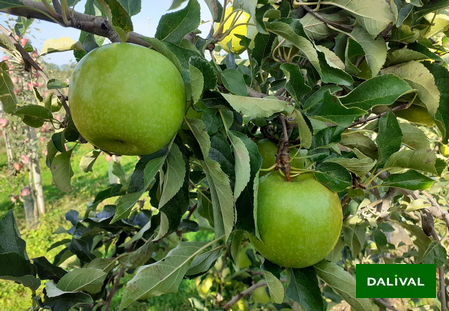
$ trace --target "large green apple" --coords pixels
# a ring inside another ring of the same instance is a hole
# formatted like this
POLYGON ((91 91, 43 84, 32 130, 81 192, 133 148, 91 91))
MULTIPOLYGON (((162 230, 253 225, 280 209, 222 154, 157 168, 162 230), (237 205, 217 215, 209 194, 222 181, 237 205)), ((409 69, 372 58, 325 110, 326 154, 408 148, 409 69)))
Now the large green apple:
POLYGON ((73 120, 80 134, 90 143, 104 150, 121 155, 142 155, 154 153, 168 143, 174 137, 181 125, 185 112, 186 99, 184 85, 181 75, 171 61, 161 54, 148 48, 128 43, 113 43, 93 50, 82 59, 73 71, 69 89, 69 103, 73 120))
POLYGON ((303 174, 294 178, 288 183, 283 176, 278 173, 271 173, 261 178, 258 191, 257 224, 260 235, 263 242, 250 235, 249 236, 251 242, 263 257, 281 266, 291 268, 303 268, 314 264, 322 260, 333 249, 339 238, 342 226, 342 209, 338 195, 317 181, 312 174, 303 174))

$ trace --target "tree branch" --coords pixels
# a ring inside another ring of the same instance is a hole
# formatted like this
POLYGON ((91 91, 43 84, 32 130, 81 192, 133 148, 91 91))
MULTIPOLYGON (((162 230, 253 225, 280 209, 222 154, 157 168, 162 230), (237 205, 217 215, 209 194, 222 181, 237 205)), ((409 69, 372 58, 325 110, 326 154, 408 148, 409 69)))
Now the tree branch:
POLYGON ((302 1, 300 0, 296 0, 296 2, 301 4, 302 8, 304 8, 307 12, 311 14, 317 19, 323 22, 324 24, 333 26, 334 27, 342 29, 351 32, 353 29, 353 27, 349 25, 341 24, 327 19, 323 17, 318 13, 312 9, 302 1))
MULTIPOLYGON (((45 72, 42 69, 33 59, 25 49, 21 45, 15 38, 13 34, 8 30, 4 26, 0 25, 0 30, 11 42, 20 53, 25 63, 25 67, 30 66, 34 68, 40 76, 44 79, 47 84, 49 79, 45 72)), ((70 115, 70 110, 68 105, 63 94, 56 88, 55 92, 66 112, 66 116, 70 115)))
POLYGON ((396 311, 400 311, 397 309, 393 306, 386 302, 382 299, 378 298, 374 298, 373 300, 378 303, 382 305, 386 308, 390 310, 396 311))
POLYGON ((384 115, 390 111, 395 111, 399 110, 406 109, 409 103, 403 103, 405 104, 401 104, 395 107, 390 110, 386 111, 372 117, 365 119, 360 119, 347 127, 348 128, 354 127, 354 126, 366 123, 374 120, 379 119, 384 115))
MULTIPOLYGON (((120 39, 118 35, 113 29, 107 19, 102 17, 84 14, 75 11, 73 14, 73 19, 71 20, 70 27, 74 28, 97 35, 108 38, 111 42, 120 42, 120 39)), ((61 13, 60 13, 58 18, 54 18, 42 2, 37 2, 29 0, 22 0, 24 6, 16 7, 12 7, 4 9, 0 9, 1 12, 9 14, 42 20, 58 24, 63 27, 67 27, 64 23, 61 13)), ((144 46, 150 46, 147 42, 142 39, 143 35, 131 31, 127 42, 138 44, 144 46)), ((53 1, 55 5, 55 9, 59 14, 58 10, 61 8, 58 1, 53 1)))
POLYGON ((247 289, 232 297, 232 299, 226 303, 223 307, 223 309, 227 310, 229 309, 236 303, 241 299, 248 295, 256 289, 263 286, 267 286, 267 282, 266 281, 262 281, 251 286, 247 289))

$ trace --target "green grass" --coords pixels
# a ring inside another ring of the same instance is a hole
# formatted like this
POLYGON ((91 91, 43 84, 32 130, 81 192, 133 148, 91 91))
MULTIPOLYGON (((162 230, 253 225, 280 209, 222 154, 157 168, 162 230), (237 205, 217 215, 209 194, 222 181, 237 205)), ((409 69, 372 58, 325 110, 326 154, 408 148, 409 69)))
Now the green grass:
MULTIPOLYGON (((96 193, 109 185, 109 180, 107 171, 108 164, 104 155, 100 155, 93 168, 93 172, 85 173, 78 167, 82 156, 88 153, 92 147, 87 144, 85 145, 78 145, 75 149, 72 155, 72 168, 74 172, 72 179, 72 191, 68 193, 61 192, 53 183, 51 173, 45 162, 45 158, 40 159, 41 174, 46 205, 50 208, 53 206, 59 206, 59 200, 65 197, 78 198, 83 198, 86 204, 93 199, 96 193)), ((7 170, 7 158, 4 150, 0 150, 0 215, 5 213, 10 207, 22 213, 18 210, 23 209, 20 203, 13 205, 10 199, 10 195, 19 195, 22 188, 29 185, 29 173, 28 169, 24 169, 18 174, 14 176, 7 170)), ((122 164, 128 174, 131 174, 137 160, 137 157, 122 157, 122 164)), ((45 147, 42 144, 41 148, 45 147)))

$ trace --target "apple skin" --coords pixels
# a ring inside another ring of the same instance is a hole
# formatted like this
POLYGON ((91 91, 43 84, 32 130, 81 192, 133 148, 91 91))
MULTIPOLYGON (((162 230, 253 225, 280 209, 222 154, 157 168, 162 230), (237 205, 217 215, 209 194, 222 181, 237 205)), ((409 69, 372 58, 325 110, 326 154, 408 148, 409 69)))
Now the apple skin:
MULTIPOLYGON (((222 40, 217 43, 226 51, 229 52, 228 44, 231 40, 232 53, 238 54, 242 53, 246 48, 240 44, 241 39, 235 36, 236 34, 245 36, 251 39, 253 39, 257 33, 257 30, 255 26, 240 25, 235 28, 222 40)), ((250 18, 249 14, 243 11, 240 16, 235 23, 235 25, 239 24, 248 23, 250 18)), ((223 33, 227 31, 230 27, 236 13, 234 13, 224 24, 223 33)), ((225 19, 230 15, 233 10, 233 6, 228 6, 225 11, 225 19)), ((217 31, 219 27, 219 23, 216 23, 213 30, 217 31)))
POLYGON ((78 130, 85 139, 95 146, 113 153, 123 155, 144 155, 153 153, 161 149, 175 136, 181 125, 185 112, 186 98, 183 80, 181 75, 173 63, 161 54, 148 48, 128 43, 113 43, 93 50, 80 61, 73 72, 69 89, 69 102, 73 120, 78 130))
POLYGON ((302 268, 310 266, 324 259, 334 247, 340 236, 342 225, 342 209, 338 195, 330 190, 315 179, 313 174, 302 174, 288 182, 278 173, 271 173, 261 178, 258 191, 257 223, 262 242, 249 233, 249 237, 251 242, 263 257, 283 267, 292 268, 302 268))

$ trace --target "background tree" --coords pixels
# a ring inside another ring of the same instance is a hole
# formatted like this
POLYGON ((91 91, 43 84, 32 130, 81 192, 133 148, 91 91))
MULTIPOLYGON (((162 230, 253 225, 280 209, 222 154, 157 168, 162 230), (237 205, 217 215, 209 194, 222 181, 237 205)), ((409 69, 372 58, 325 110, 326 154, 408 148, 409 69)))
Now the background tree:
MULTIPOLYGON (((201 20, 198 0, 189 0, 183 9, 163 15, 154 38, 148 38, 133 32, 130 16, 140 13, 140 1, 87 1, 84 14, 70 9, 77 1, 52 1, 6 0, 0 7, 0 11, 24 17, 41 19, 82 30, 79 41, 68 45, 65 39, 49 42, 44 52, 72 49, 78 61, 108 38, 113 42, 126 41, 155 49, 170 59, 182 74, 188 96, 188 112, 181 129, 171 143, 155 153, 141 157, 130 177, 125 174, 117 161, 113 164, 120 183, 103 188, 87 207, 84 216, 70 211, 65 217, 73 226, 64 232, 72 237, 54 245, 63 247, 52 264, 44 257, 29 259, 23 242, 18 235, 12 212, 7 213, 0 222, 7 239, 15 244, 0 242, 0 258, 18 263, 13 269, 0 266, 0 277, 22 283, 33 291, 33 310, 47 307, 68 310, 74 307, 109 310, 118 304, 114 297, 121 296, 120 309, 130 308, 151 297, 175 292, 183 278, 196 278, 200 299, 190 299, 190 308, 202 310, 206 308, 239 309, 254 308, 322 310, 344 300, 356 310, 371 310, 373 306, 395 310, 398 304, 414 305, 415 301, 389 301, 356 297, 354 276, 356 263, 429 263, 438 266, 438 298, 418 302, 447 311, 447 240, 445 236, 449 223, 446 194, 447 159, 439 153, 440 147, 448 143, 449 120, 446 57, 447 1, 386 1, 381 0, 365 1, 232 1, 234 18, 222 13, 231 2, 206 1, 217 26, 204 39, 195 33, 201 20), (339 196, 344 219, 342 233, 334 249, 323 261, 306 268, 282 268, 260 256, 248 241, 249 234, 259 237, 256 217, 259 175, 272 170, 280 171, 287 181, 307 172, 339 196), (273 164, 267 167, 257 144, 262 138, 277 143, 273 164), (229 53, 220 52, 216 44, 226 39, 237 26, 249 27, 246 36, 234 31, 237 40, 226 41, 229 53), (396 234, 403 232, 412 238, 410 243, 399 243, 396 234), (203 241, 192 241, 188 233, 204 231, 203 241), (68 270, 58 267, 69 258, 76 259, 68 270), (242 11, 250 17, 247 23, 238 21, 242 11), (233 54, 242 48, 247 50, 247 58, 233 54), (45 292, 41 292, 41 280, 46 280, 45 292)), ((78 144, 85 143, 72 122, 64 82, 50 79, 10 31, 3 27, 1 45, 22 55, 24 69, 39 75, 61 103, 54 108, 48 101, 32 104, 19 102, 15 96, 7 64, 2 63, 1 98, 5 112, 19 116, 29 126, 40 127, 49 122, 58 129, 48 144, 48 160, 56 187, 70 192, 71 154, 78 144), (66 116, 60 121, 54 117, 59 105, 66 116)), ((92 170, 100 150, 94 149, 79 163, 86 172, 92 170)), ((184 1, 174 1, 171 9, 177 9, 184 1)))

